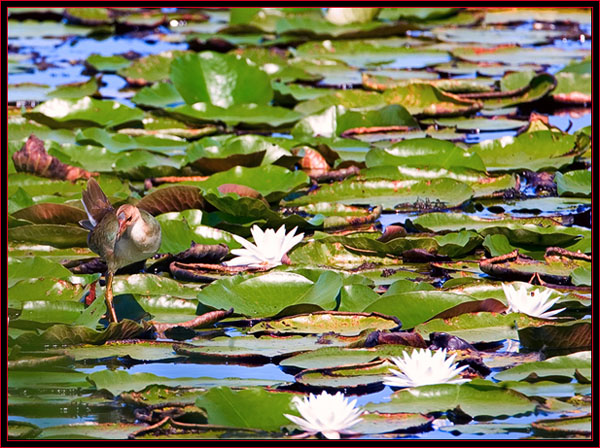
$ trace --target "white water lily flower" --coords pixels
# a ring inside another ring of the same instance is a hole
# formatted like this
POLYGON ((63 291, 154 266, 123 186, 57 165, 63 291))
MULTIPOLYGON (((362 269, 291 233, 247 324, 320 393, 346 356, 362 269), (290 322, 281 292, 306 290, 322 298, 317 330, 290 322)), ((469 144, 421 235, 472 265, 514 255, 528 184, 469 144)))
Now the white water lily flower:
POLYGON ((390 376, 384 377, 384 384, 397 387, 414 387, 426 385, 441 384, 445 383, 454 384, 460 384, 469 381, 468 379, 459 378, 455 378, 461 372, 468 367, 467 365, 459 367, 453 363, 456 353, 446 359, 446 349, 435 351, 427 349, 422 350, 413 350, 409 356, 408 352, 403 353, 403 358, 399 357, 392 357, 391 359, 400 370, 390 369, 394 376, 390 376))
POLYGON ((241 249, 235 249, 230 252, 238 257, 223 263, 227 266, 269 267, 274 267, 282 264, 282 260, 286 253, 303 239, 304 235, 303 233, 294 236, 298 227, 294 227, 287 235, 284 224, 276 232, 272 229, 267 229, 263 232, 256 224, 250 229, 256 243, 254 245, 245 239, 233 234, 233 238, 245 248, 241 249))
POLYGON ((559 313, 566 308, 562 308, 557 310, 548 311, 559 299, 548 300, 553 291, 550 288, 543 291, 535 290, 528 291, 525 284, 521 284, 518 290, 510 284, 503 284, 502 286, 509 305, 507 312, 523 313, 533 317, 548 319, 552 319, 554 315, 559 313))
POLYGON ((310 434, 320 433, 328 439, 339 439, 341 434, 357 434, 348 429, 363 419, 359 417, 365 412, 355 406, 357 400, 347 401, 347 399, 341 392, 331 395, 324 391, 319 395, 311 394, 303 399, 299 397, 294 397, 293 402, 303 418, 287 414, 283 414, 289 419, 298 425, 305 431, 310 434))

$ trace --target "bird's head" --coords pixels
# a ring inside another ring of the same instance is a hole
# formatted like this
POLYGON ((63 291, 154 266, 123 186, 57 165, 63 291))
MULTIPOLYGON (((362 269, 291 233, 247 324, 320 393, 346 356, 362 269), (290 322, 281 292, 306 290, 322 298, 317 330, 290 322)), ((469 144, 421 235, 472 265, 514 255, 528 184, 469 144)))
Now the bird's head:
POLYGON ((140 212, 138 208, 132 205, 128 204, 124 204, 117 209, 116 215, 118 220, 119 226, 117 238, 121 237, 123 233, 141 217, 140 212))

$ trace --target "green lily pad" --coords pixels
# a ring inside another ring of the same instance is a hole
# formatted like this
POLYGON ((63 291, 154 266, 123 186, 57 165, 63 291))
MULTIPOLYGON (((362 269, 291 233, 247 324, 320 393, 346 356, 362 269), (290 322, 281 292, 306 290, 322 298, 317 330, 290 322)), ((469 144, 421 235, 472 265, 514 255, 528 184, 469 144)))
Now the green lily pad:
POLYGON ((437 39, 446 42, 450 42, 463 44, 468 43, 472 43, 480 45, 486 44, 501 45, 513 44, 518 45, 531 45, 549 43, 563 36, 562 32, 550 30, 535 30, 491 28, 485 28, 436 28, 431 30, 437 39))
POLYGON ((25 301, 21 303, 21 313, 18 320, 29 321, 45 324, 70 324, 84 311, 84 304, 79 302, 74 302, 62 300, 56 301, 36 300, 34 301, 25 301))
POLYGON ((436 232, 444 231, 475 230, 483 236, 494 234, 504 234, 508 239, 510 243, 519 246, 560 246, 572 243, 582 236, 586 236, 590 232, 584 228, 572 227, 565 227, 558 225, 554 221, 541 218, 533 220, 529 219, 506 219, 494 220, 452 213, 430 213, 410 220, 420 231, 436 232))
POLYGON ((379 434, 389 432, 399 432, 406 431, 408 432, 417 431, 428 425, 433 418, 425 416, 421 414, 409 413, 382 414, 374 412, 372 413, 366 413, 361 416, 362 421, 352 426, 352 431, 362 434, 379 434))
POLYGON ((210 388, 222 386, 250 387, 253 386, 273 386, 281 383, 281 381, 265 380, 246 378, 221 378, 199 377, 194 378, 188 377, 172 378, 155 375, 151 373, 139 373, 131 374, 124 370, 104 370, 91 373, 87 376, 87 380, 98 390, 106 389, 115 396, 124 392, 133 391, 140 391, 151 385, 159 385, 175 387, 181 387, 210 388))
POLYGON ((495 313, 481 312, 477 313, 468 313, 446 319, 433 319, 421 324, 415 326, 414 331, 426 337, 433 332, 445 332, 461 338, 471 343, 486 341, 491 341, 507 339, 518 339, 518 329, 535 325, 543 325, 546 321, 529 317, 523 314, 518 314, 512 313, 507 315, 495 313))
POLYGON ((380 359, 402 356, 406 351, 410 352, 412 348, 399 345, 382 345, 374 348, 354 348, 332 347, 326 347, 316 350, 295 355, 285 359, 278 364, 282 366, 289 366, 304 369, 318 369, 333 368, 356 364, 363 364, 380 359))
POLYGON ((87 240, 88 230, 73 225, 51 224, 34 224, 10 228, 8 231, 8 238, 12 241, 45 244, 60 248, 66 248, 76 246, 83 247, 87 247, 87 240))
POLYGON ((35 425, 27 422, 13 421, 8 420, 7 425, 7 439, 34 439, 41 433, 41 429, 35 425))
POLYGON ((477 300, 469 296, 462 294, 461 295, 439 291, 415 291, 384 296, 377 301, 368 305, 363 311, 366 312, 380 312, 389 315, 395 316, 401 320, 405 329, 409 329, 428 320, 445 311, 470 301, 477 300))
POLYGON ((198 210, 190 209, 179 212, 171 212, 158 215, 157 218, 161 226, 161 233, 162 235, 161 246, 158 252, 175 254, 191 248, 192 240, 198 244, 225 244, 232 249, 241 247, 233 238, 229 232, 201 224, 202 220, 202 213, 198 210))
POLYGON ((362 364, 355 364, 335 368, 315 369, 305 369, 295 376, 296 382, 310 387, 342 388, 363 387, 382 382, 385 376, 389 375, 389 369, 396 365, 385 359, 362 364))
POLYGON ((336 184, 323 185, 316 191, 286 203, 287 206, 305 205, 310 203, 338 201, 343 204, 362 205, 369 205, 376 204, 381 205, 384 209, 405 208, 411 209, 422 203, 438 204, 445 208, 456 207, 472 197, 473 191, 468 185, 452 179, 443 178, 430 180, 416 180, 394 181, 380 180, 364 181, 346 180, 336 184))
POLYGON ((78 144, 90 144, 103 147, 112 153, 117 154, 125 151, 141 149, 172 156, 185 154, 188 145, 185 140, 177 137, 165 138, 150 135, 132 136, 119 133, 110 133, 103 129, 97 128, 87 128, 77 133, 76 139, 78 144))
POLYGON ((495 118, 491 119, 481 118, 472 118, 472 119, 460 117, 461 118, 441 118, 422 120, 422 123, 431 124, 444 127, 452 127, 462 131, 473 131, 477 132, 482 131, 498 131, 503 130, 518 129, 527 125, 529 122, 519 120, 495 118))
POLYGON ((555 75, 557 82, 557 86, 552 92, 552 97, 557 101, 575 104, 583 104, 590 103, 592 98, 591 93, 591 73, 586 73, 560 72, 555 75))
POLYGON ((36 347, 59 344, 63 345, 84 344, 102 344, 109 340, 118 339, 126 339, 147 336, 151 329, 148 325, 141 325, 127 319, 125 319, 117 323, 112 323, 103 331, 97 331, 83 325, 73 325, 57 324, 50 327, 40 334, 27 333, 18 337, 16 342, 23 347, 36 347))
MULTIPOLYGON (((556 79, 550 74, 544 73, 533 77, 527 86, 510 92, 506 92, 506 96, 501 96, 496 98, 492 97, 488 98, 485 97, 479 98, 483 103, 485 109, 500 109, 519 104, 533 102, 538 100, 544 97, 556 87, 557 83, 556 79)), ((523 71, 516 76, 523 76, 523 71)))
POLYGON ((377 110, 348 110, 342 106, 333 106, 320 113, 302 118, 292 129, 292 135, 300 139, 304 137, 324 137, 329 138, 347 133, 361 133, 383 128, 395 128, 410 129, 418 127, 418 124, 405 108, 399 105, 389 105, 377 110))
POLYGON ((434 68, 437 72, 446 73, 452 75, 474 75, 478 74, 482 76, 501 76, 505 73, 527 71, 533 71, 535 72, 543 70, 543 66, 530 63, 526 64, 510 65, 494 63, 483 63, 460 61, 454 61, 449 63, 436 65, 434 68))
POLYGON ((167 82, 159 81, 150 86, 146 86, 139 90, 131 99, 135 104, 150 107, 161 108, 174 105, 178 105, 184 103, 184 100, 181 96, 174 85, 167 82))
POLYGON ((591 196, 591 184, 592 178, 591 171, 583 170, 576 170, 574 171, 570 171, 564 174, 559 172, 555 174, 554 180, 556 183, 559 195, 564 196, 591 196))
POLYGON ((552 437, 554 438, 577 435, 585 437, 591 437, 592 433, 592 416, 591 414, 584 416, 579 416, 556 419, 546 419, 535 422, 531 424, 534 434, 544 437, 552 437))
POLYGON ((502 24, 516 22, 558 22, 556 21, 571 22, 582 24, 591 23, 591 10, 583 8, 567 8, 556 9, 520 8, 486 10, 484 24, 502 24))
POLYGON ((449 56, 445 51, 433 50, 426 50, 418 48, 409 48, 385 45, 385 41, 369 43, 358 40, 339 40, 335 41, 309 42, 301 45, 297 49, 297 56, 304 57, 320 57, 342 61, 352 66, 363 67, 370 65, 384 65, 396 68, 420 68, 446 62, 449 56))
POLYGON ((169 78, 171 62, 176 58, 185 54, 186 52, 178 50, 173 50, 140 58, 131 62, 129 66, 117 70, 117 74, 127 79, 130 84, 144 85, 160 81, 167 81, 169 78))
POLYGON ((502 388, 489 381, 479 381, 461 385, 449 384, 442 384, 405 389, 394 393, 390 402, 384 403, 371 403, 366 406, 367 410, 382 412, 394 412, 403 407, 403 412, 414 412, 427 413, 437 411, 446 411, 460 406, 461 410, 472 417, 483 416, 493 417, 500 416, 508 416, 531 413, 536 408, 537 402, 518 392, 502 388), (494 402, 494 406, 489 406, 490 402, 494 402))
POLYGON ((428 138, 401 141, 385 149, 373 148, 367 153, 365 161, 368 168, 384 165, 391 165, 417 167, 421 169, 436 168, 444 168, 453 171, 471 170, 478 171, 485 171, 485 167, 479 156, 472 152, 468 152, 450 142, 428 138))
POLYGON ((85 26, 74 25, 63 23, 59 21, 48 21, 26 20, 23 21, 11 20, 7 24, 7 28, 8 38, 48 38, 52 37, 61 38, 68 36, 84 36, 90 33, 91 29, 85 26))
POLYGON ((412 83, 405 86, 402 86, 387 90, 382 94, 388 104, 401 104, 412 114, 419 114, 429 116, 445 116, 462 115, 478 111, 481 107, 481 103, 468 99, 462 98, 453 94, 445 92, 427 83, 412 83))
POLYGON ((188 104, 203 102, 224 108, 234 105, 251 103, 258 104, 266 104, 273 98, 273 92, 267 74, 255 67, 249 66, 246 61, 233 55, 224 55, 212 52, 204 52, 200 53, 186 54, 173 60, 171 64, 171 79, 175 87, 188 104))
POLYGON ((8 383, 8 388, 15 389, 19 388, 38 389, 63 388, 67 389, 74 388, 89 389, 90 385, 86 380, 86 374, 66 368, 57 368, 47 371, 39 370, 34 371, 30 370, 21 371, 18 375, 11 375, 7 376, 8 383))
POLYGON ((48 101, 38 106, 31 111, 24 114, 25 117, 30 118, 38 122, 54 128, 61 127, 72 128, 86 126, 114 127, 131 122, 141 121, 143 117, 143 112, 139 110, 133 109, 118 102, 109 100, 97 100, 86 96, 80 99, 62 99, 56 98, 48 101))
POLYGON ((537 378, 558 377, 572 379, 577 371, 581 375, 587 378, 591 378, 591 351, 584 351, 575 353, 570 355, 553 357, 544 361, 526 363, 495 374, 495 378, 502 381, 519 381, 527 379, 535 381, 537 378))
POLYGON ((172 342, 133 340, 131 341, 109 341, 102 345, 82 345, 67 347, 66 349, 56 351, 59 353, 63 353, 74 358, 76 361, 89 360, 99 360, 114 357, 129 357, 134 360, 143 361, 155 361, 176 358, 172 342))
MULTIPOLYGON (((376 273, 376 277, 381 277, 381 267, 386 266, 398 266, 402 261, 389 257, 371 256, 353 252, 347 249, 340 243, 330 243, 322 241, 312 241, 297 248, 290 254, 290 258, 295 265, 317 266, 338 269, 350 269, 355 271, 372 266, 378 266, 376 273)), ((417 273, 407 273, 407 275, 416 277, 417 273)))
POLYGON ((17 84, 10 84, 7 86, 8 102, 11 103, 15 103, 23 101, 43 101, 47 99, 47 95, 51 88, 50 86, 42 84, 32 83, 21 83, 17 84))
POLYGON ((47 93, 47 97, 49 98, 72 99, 95 95, 98 91, 99 85, 97 78, 91 78, 87 81, 60 85, 53 90, 47 93))
POLYGON ((292 401, 295 394, 283 392, 271 392, 258 388, 251 388, 243 390, 235 391, 227 387, 215 387, 197 397, 195 405, 206 410, 208 417, 208 423, 218 425, 246 428, 254 428, 275 431, 282 426, 290 423, 285 414, 296 414, 292 401))
POLYGON ((316 334, 327 333, 331 331, 341 335, 349 336, 356 335, 366 329, 388 329, 398 327, 399 322, 392 317, 379 314, 380 313, 369 313, 328 312, 326 311, 298 315, 276 320, 259 322, 250 329, 249 333, 254 333, 271 332, 280 334, 291 333, 316 334))
POLYGON ((459 47, 451 51, 452 55, 460 59, 472 62, 498 62, 506 64, 517 64, 530 63, 534 60, 536 64, 545 64, 552 65, 567 64, 576 59, 583 58, 589 55, 588 50, 578 50, 574 49, 566 50, 551 47, 533 48, 514 46, 498 46, 496 47, 459 47))
POLYGON ((266 165, 266 166, 247 168, 238 166, 222 173, 217 173, 213 175, 207 180, 197 184, 202 190, 207 191, 211 189, 215 189, 224 184, 229 183, 247 186, 257 191, 269 201, 277 201, 292 192, 308 184, 310 178, 303 171, 290 171, 285 168, 274 165, 266 165))
POLYGON ((134 274, 127 276, 116 276, 114 281, 113 288, 115 294, 132 294, 149 296, 165 294, 181 298, 195 298, 199 290, 193 287, 185 286, 174 280, 151 274, 134 274))
POLYGON ((87 423, 77 423, 65 425, 51 426, 44 428, 37 438, 42 440, 63 439, 78 439, 82 440, 89 439, 127 439, 130 434, 140 429, 139 425, 127 423, 87 423))
MULTIPOLYGON (((76 278, 72 278, 73 283, 65 279, 52 277, 48 278, 40 277, 42 278, 32 278, 20 281, 8 289, 8 306, 11 308, 22 308, 24 302, 30 301, 34 297, 39 300, 54 301, 54 300, 67 301, 78 301, 83 295, 83 285, 79 283, 75 283, 76 278)), ((81 309, 76 312, 80 313, 81 309)))
MULTIPOLYGON (((407 74, 406 79, 400 78, 400 79, 382 75, 377 72, 364 73, 362 78, 363 84, 366 88, 380 91, 384 91, 401 87, 405 87, 411 84, 427 84, 440 90, 445 92, 456 93, 465 93, 488 92, 493 90, 494 79, 488 78, 452 79, 437 79, 437 76, 430 80, 432 72, 423 72, 429 74, 429 77, 425 75, 411 76, 409 71, 403 71, 407 74)), ((391 70, 383 71, 382 69, 381 73, 391 72, 391 70)))
POLYGON ((233 308, 235 313, 246 315, 252 317, 264 317, 276 315, 293 305, 304 304, 312 304, 327 309, 332 309, 335 305, 335 299, 341 287, 342 280, 338 275, 332 272, 325 272, 314 282, 301 275, 292 273, 274 271, 263 275, 253 276, 238 276, 219 280, 206 287, 198 294, 197 299, 205 305, 219 309, 226 309, 233 308))
POLYGON ((87 58, 85 62, 96 70, 102 72, 115 72, 130 65, 131 61, 122 56, 118 55, 105 56, 98 54, 93 53, 87 58))
POLYGON ((192 105, 184 105, 176 107, 169 107, 164 110, 176 118, 202 124, 207 122, 222 121, 228 125, 235 126, 242 123, 248 126, 262 126, 268 128, 275 128, 286 125, 289 125, 297 121, 301 118, 300 114, 294 111, 281 107, 247 103, 241 104, 236 104, 226 109, 206 103, 196 103, 192 105))
POLYGON ((582 266, 575 269, 571 272, 571 279, 574 285, 581 286, 579 285, 592 286, 592 275, 591 268, 582 266))
POLYGON ((188 356, 193 359, 203 359, 227 358, 231 362, 238 360, 263 360, 267 362, 272 359, 304 352, 320 350, 326 343, 328 347, 344 346, 349 343, 341 339, 329 338, 323 339, 317 336, 300 336, 296 335, 288 336, 274 335, 270 334, 257 337, 252 336, 218 337, 208 340, 195 342, 193 346, 185 346, 177 347, 177 354, 188 356))

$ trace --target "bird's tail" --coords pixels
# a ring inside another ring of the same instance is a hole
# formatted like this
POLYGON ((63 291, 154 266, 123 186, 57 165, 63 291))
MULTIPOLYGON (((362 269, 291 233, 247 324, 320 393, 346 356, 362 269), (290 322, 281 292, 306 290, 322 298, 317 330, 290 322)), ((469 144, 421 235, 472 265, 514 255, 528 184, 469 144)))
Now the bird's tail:
POLYGON ((90 229, 96 226, 97 223, 101 221, 105 214, 114 210, 107 197, 102 190, 98 183, 94 178, 90 178, 87 184, 87 188, 82 193, 82 202, 88 217, 88 220, 81 221, 80 224, 84 227, 90 229))

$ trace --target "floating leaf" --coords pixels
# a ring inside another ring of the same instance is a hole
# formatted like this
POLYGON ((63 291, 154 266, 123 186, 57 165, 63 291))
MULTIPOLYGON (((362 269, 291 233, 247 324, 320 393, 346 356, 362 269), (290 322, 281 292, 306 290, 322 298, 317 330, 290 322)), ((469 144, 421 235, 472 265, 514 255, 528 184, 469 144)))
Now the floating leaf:
POLYGON ((589 53, 585 50, 568 50, 550 47, 533 48, 514 46, 499 46, 495 47, 459 47, 452 50, 451 52, 454 56, 464 60, 475 62, 498 62, 506 64, 517 64, 530 63, 533 61, 538 64, 544 64, 553 65, 566 64, 575 59, 586 57, 589 53))
POLYGON ((351 365, 334 368, 318 369, 308 369, 304 370, 295 376, 296 382, 309 387, 332 388, 341 388, 364 387, 382 382, 384 377, 388 375, 390 367, 396 366, 391 361, 385 360, 378 360, 368 363, 351 365))
POLYGON ((141 105, 150 107, 161 108, 168 106, 174 106, 184 103, 184 99, 183 99, 174 85, 170 83, 162 81, 158 81, 150 86, 146 86, 139 90, 131 99, 136 105, 141 105))
POLYGON ((568 417, 559 419, 545 419, 532 423, 533 433, 542 437, 549 437, 553 438, 574 436, 591 437, 592 433, 592 417, 590 413, 589 415, 583 416, 568 417))
POLYGON ((218 337, 205 341, 198 341, 192 346, 175 346, 178 354, 187 356, 193 359, 221 359, 225 358, 230 362, 249 360, 256 362, 268 362, 275 358, 292 355, 301 352, 319 350, 325 345, 334 347, 347 345, 349 342, 334 337, 326 338, 315 336, 283 336, 270 334, 258 337, 250 336, 224 337, 218 337))
POLYGON ((315 283, 302 275, 291 273, 274 271, 263 275, 253 276, 239 276, 222 279, 213 283, 202 290, 197 297, 201 303, 219 309, 228 309, 232 307, 236 313, 254 317, 261 317, 274 316, 292 305, 305 304, 313 304, 329 310, 335 306, 335 299, 341 287, 342 281, 338 275, 332 272, 324 272, 315 283))
POLYGON ((36 224, 32 225, 25 225, 8 229, 8 236, 10 240, 15 241, 50 245, 55 247, 66 248, 75 246, 82 247, 87 247, 87 240, 88 230, 72 225, 50 224, 36 224))
POLYGON ((462 411, 472 417, 482 416, 493 417, 518 415, 532 412, 536 407, 538 403, 517 392, 501 388, 488 381, 478 381, 477 384, 472 383, 460 385, 450 384, 433 385, 406 389, 394 393, 390 402, 384 403, 371 403, 366 406, 367 410, 382 412, 396 412, 402 408, 404 412, 414 412, 427 413, 437 411, 445 411, 453 409, 459 406, 462 411), (494 406, 490 406, 490 402, 494 403, 494 406))
POLYGON ((233 55, 224 55, 212 52, 186 54, 173 60, 171 64, 171 78, 174 85, 188 105, 203 101, 219 107, 227 108, 235 104, 253 103, 258 104, 266 104, 272 99, 273 93, 268 77, 264 72, 255 67, 248 65, 246 61, 233 55))
POLYGON ((419 114, 428 116, 461 115, 477 111, 481 108, 481 103, 460 97, 451 93, 443 92, 434 86, 424 83, 411 83, 411 84, 390 89, 385 91, 383 95, 387 103, 392 104, 399 104, 403 106, 412 114, 419 114))
POLYGON ((591 351, 584 351, 565 356, 558 356, 542 361, 522 364, 496 374, 495 378, 502 381, 520 381, 526 379, 535 381, 539 378, 553 377, 558 377, 572 379, 576 371, 587 378, 591 378, 591 351))
POLYGON ((199 102, 192 105, 184 105, 172 108, 172 107, 164 109, 176 118, 202 124, 207 122, 222 121, 228 125, 235 126, 241 123, 251 126, 261 126, 269 128, 276 128, 285 125, 289 125, 297 121, 301 118, 300 114, 294 111, 281 107, 247 103, 241 104, 235 104, 226 109, 206 103, 199 102))
POLYGON ((278 364, 282 366, 290 366, 302 369, 319 369, 332 368, 356 364, 363 364, 380 359, 402 356, 412 349, 405 346, 391 344, 368 348, 325 347, 309 352, 301 353, 285 359, 278 364))
POLYGON ((470 170, 485 171, 485 167, 479 156, 475 153, 466 151, 450 142, 428 138, 417 138, 396 143, 385 149, 373 148, 366 155, 365 162, 368 168, 385 165, 409 166, 421 169, 444 168, 454 171, 470 170))
POLYGON ((154 54, 134 60, 129 66, 119 69, 116 73, 127 79, 130 84, 140 85, 144 85, 155 82, 169 80, 170 67, 172 60, 186 53, 184 51, 174 50, 156 54, 154 54))
POLYGON ((120 69, 126 67, 130 65, 131 61, 119 55, 104 56, 99 54, 94 53, 87 58, 85 62, 96 70, 103 72, 115 72, 120 69))
POLYGON ((461 338, 471 343, 486 341, 491 341, 507 339, 518 339, 518 329, 523 328, 543 325, 546 321, 529 317, 523 314, 503 314, 483 312, 464 314, 446 319, 439 318, 430 320, 415 327, 414 331, 426 337, 433 332, 445 332, 461 338))
POLYGON ((197 397, 195 404, 207 411, 209 424, 246 428, 254 428, 275 431, 282 426, 290 423, 284 414, 296 414, 292 401, 294 394, 282 392, 271 392, 257 388, 235 391, 226 387, 215 387, 197 397))
POLYGON ((12 214, 16 219, 23 219, 36 224, 48 223, 49 224, 58 224, 77 223, 81 220, 86 219, 87 216, 84 210, 71 206, 63 204, 43 203, 20 209, 20 210, 12 214))
POLYGON ((279 384, 280 382, 269 380, 263 380, 232 378, 221 378, 199 377, 193 378, 189 377, 173 378, 158 376, 151 373, 139 373, 131 374, 124 370, 104 370, 91 373, 87 377, 88 381, 95 386, 97 390, 106 389, 114 395, 118 395, 123 392, 142 390, 151 385, 159 385, 175 387, 204 387, 204 388, 224 386, 230 385, 239 387, 244 386, 270 386, 279 384))
POLYGON ((329 185, 323 185, 317 190, 286 203, 289 206, 305 205, 312 203, 337 201, 343 204, 354 205, 369 205, 376 204, 381 205, 384 209, 405 208, 418 208, 419 204, 435 204, 441 207, 448 208, 457 206, 472 197, 473 191, 468 185, 452 179, 442 178, 441 179, 423 180, 385 181, 387 180, 357 181, 352 179, 329 185))
POLYGON ((179 185, 177 186, 171 186, 155 190, 147 195, 138 202, 137 207, 141 208, 154 215, 163 213, 181 211, 189 209, 201 209, 205 208, 205 203, 201 195, 199 188, 192 186, 179 185))
POLYGON ((263 332, 280 333, 292 333, 315 334, 327 333, 332 331, 337 334, 349 336, 356 335, 366 329, 389 329, 398 327, 400 323, 396 318, 376 313, 325 312, 316 312, 294 316, 276 320, 259 322, 250 329, 249 333, 259 333, 263 332))
POLYGON ((322 57, 342 61, 352 66, 363 67, 369 65, 384 65, 390 68, 420 68, 448 61, 448 55, 445 51, 403 47, 399 46, 387 46, 385 40, 378 42, 374 42, 355 40, 338 40, 336 41, 308 42, 297 47, 297 55, 305 57, 322 57))
POLYGON ((574 171, 570 171, 564 174, 559 172, 555 173, 554 180, 556 183, 558 194, 562 196, 591 196, 591 186, 592 176, 591 171, 583 170, 576 170, 574 171))
POLYGON ((87 96, 80 99, 62 99, 56 98, 48 101, 38 106, 31 111, 24 114, 27 117, 53 128, 61 127, 72 128, 86 126, 115 127, 130 122, 141 122, 144 113, 140 110, 131 108, 116 101, 106 100, 97 100, 87 96))
POLYGON ((551 350, 558 349, 581 350, 591 349, 592 333, 590 322, 575 321, 553 325, 546 325, 539 327, 527 327, 519 329, 519 338, 521 346, 533 350, 551 350))

